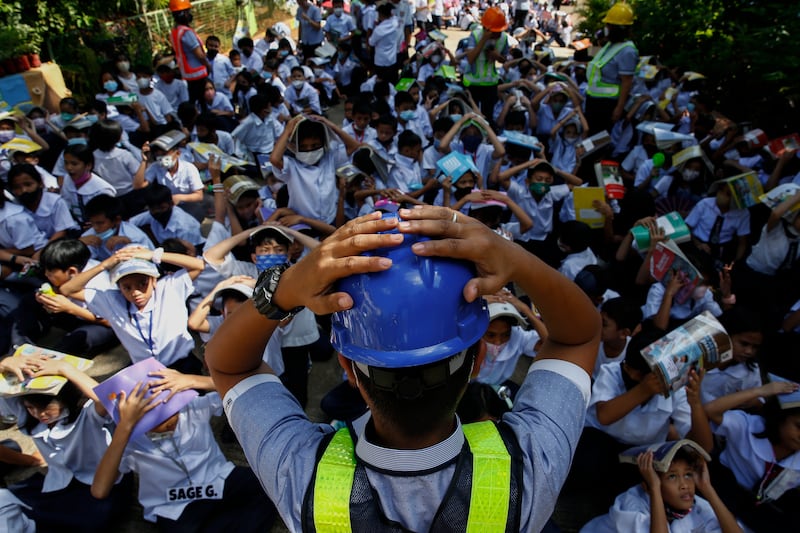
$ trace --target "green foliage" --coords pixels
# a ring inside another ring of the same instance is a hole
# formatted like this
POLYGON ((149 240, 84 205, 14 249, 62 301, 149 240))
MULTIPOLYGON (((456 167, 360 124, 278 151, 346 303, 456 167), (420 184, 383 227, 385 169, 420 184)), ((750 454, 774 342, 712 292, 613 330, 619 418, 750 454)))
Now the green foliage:
MULTIPOLYGON (((721 111, 739 121, 750 120, 773 135, 784 131, 796 131, 800 120, 798 109, 800 102, 800 53, 796 44, 797 29, 800 25, 800 3, 775 0, 701 0, 632 0, 635 15, 634 38, 641 55, 657 55, 667 66, 700 72, 709 77, 709 91, 718 101, 721 111)), ((607 0, 588 0, 585 4, 585 21, 581 28, 589 32, 602 27, 601 19, 611 2, 607 0)))

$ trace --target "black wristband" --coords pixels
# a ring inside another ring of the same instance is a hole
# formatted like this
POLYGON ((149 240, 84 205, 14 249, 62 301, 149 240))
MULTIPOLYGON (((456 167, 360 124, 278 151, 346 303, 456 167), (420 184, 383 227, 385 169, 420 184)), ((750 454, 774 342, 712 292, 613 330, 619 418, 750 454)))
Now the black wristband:
POLYGON ((16 258, 17 260, 17 256, 16 254, 12 254, 10 261, 10 264, 15 265, 17 264, 16 258))

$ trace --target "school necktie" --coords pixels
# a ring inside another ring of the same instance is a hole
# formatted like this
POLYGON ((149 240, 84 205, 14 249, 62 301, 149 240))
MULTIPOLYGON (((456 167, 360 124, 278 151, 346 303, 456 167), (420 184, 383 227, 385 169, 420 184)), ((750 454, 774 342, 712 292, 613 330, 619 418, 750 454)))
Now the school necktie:
POLYGON ((710 232, 708 242, 711 245, 720 245, 720 237, 724 218, 722 215, 718 215, 710 232))
POLYGON ((783 471, 784 468, 776 463, 768 461, 765 461, 765 473, 758 485, 755 489, 757 505, 766 501, 765 494, 770 486, 783 471))

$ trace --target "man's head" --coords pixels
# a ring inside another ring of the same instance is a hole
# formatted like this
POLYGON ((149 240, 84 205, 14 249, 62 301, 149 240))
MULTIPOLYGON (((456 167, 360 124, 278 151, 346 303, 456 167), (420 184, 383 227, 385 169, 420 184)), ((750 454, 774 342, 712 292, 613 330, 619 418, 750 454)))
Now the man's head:
POLYGON ((421 258, 412 253, 410 246, 420 238, 407 234, 402 245, 372 252, 392 259, 392 267, 387 271, 354 275, 340 281, 336 289, 347 293, 353 298, 353 308, 334 314, 332 320, 332 342, 340 354, 340 362, 378 419, 409 436, 424 435, 452 422, 456 406, 482 350, 481 339, 490 321, 484 300, 465 302, 462 288, 474 275, 473 267, 467 263, 431 257, 421 258))
POLYGON ((259 271, 263 271, 270 267, 286 263, 288 259, 289 247, 294 240, 294 237, 282 228, 275 226, 263 226, 253 231, 250 235, 251 259, 256 265, 259 271))

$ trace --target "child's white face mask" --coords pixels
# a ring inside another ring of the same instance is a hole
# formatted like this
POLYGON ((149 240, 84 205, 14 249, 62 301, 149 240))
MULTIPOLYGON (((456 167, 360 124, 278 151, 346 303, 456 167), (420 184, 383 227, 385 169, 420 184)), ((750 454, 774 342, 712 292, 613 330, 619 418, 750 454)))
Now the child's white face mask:
POLYGON ((508 344, 508 342, 503 343, 499 344, 494 344, 486 342, 486 348, 487 352, 486 353, 488 357, 492 360, 496 359, 503 350, 508 344))
POLYGON ((324 154, 324 148, 320 148, 318 149, 306 152, 297 152, 295 155, 296 159, 302 163, 308 165, 314 165, 321 159, 324 154))

